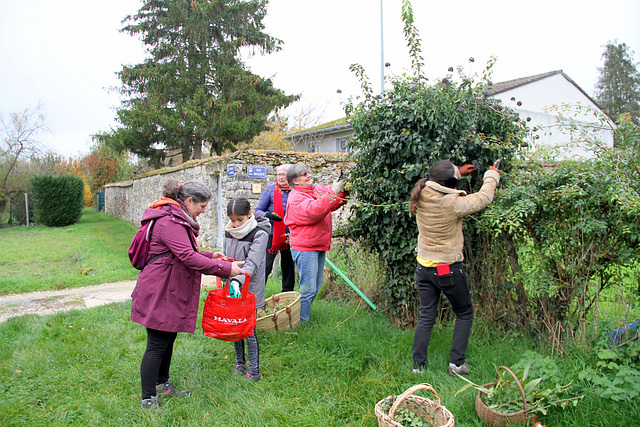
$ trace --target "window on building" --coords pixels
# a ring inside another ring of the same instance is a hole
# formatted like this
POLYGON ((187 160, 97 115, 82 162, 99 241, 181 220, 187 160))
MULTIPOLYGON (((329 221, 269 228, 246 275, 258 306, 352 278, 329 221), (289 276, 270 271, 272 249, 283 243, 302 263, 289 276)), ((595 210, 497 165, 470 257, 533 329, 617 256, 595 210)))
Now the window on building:
POLYGON ((336 141, 336 151, 339 152, 351 152, 351 150, 348 144, 348 138, 337 138, 336 141))

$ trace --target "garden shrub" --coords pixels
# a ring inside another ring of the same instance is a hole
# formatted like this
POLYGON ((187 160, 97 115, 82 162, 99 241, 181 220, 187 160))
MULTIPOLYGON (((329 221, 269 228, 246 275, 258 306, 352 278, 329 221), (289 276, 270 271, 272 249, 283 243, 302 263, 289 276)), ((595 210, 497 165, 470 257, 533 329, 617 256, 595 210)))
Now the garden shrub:
MULTIPOLYGON (((587 321, 587 315, 596 311, 603 291, 629 286, 624 283, 635 279, 627 276, 635 274, 640 244, 640 180, 637 154, 628 149, 599 148, 592 159, 566 160, 551 163, 543 158, 529 157, 526 162, 519 162, 510 175, 510 185, 502 188, 494 204, 485 211, 478 226, 501 237, 502 242, 497 242, 495 254, 507 253, 510 264, 506 265, 501 280, 493 280, 494 285, 501 282, 509 284, 511 288, 526 290, 527 297, 509 317, 527 317, 533 329, 556 342, 576 334, 587 321)), ((514 293, 498 294, 496 285, 482 289, 490 302, 499 300, 503 303, 513 297, 514 293)), ((487 259, 499 264, 499 260, 489 254, 487 259)))
POLYGON ((612 339, 611 333, 603 333, 599 338, 594 347, 595 358, 578 375, 579 379, 584 382, 585 389, 593 391, 600 397, 617 401, 624 401, 635 402, 640 394, 640 343, 637 329, 621 337, 620 343, 612 339))
POLYGON ((593 151, 593 158, 558 161, 557 153, 545 156, 545 151, 529 152, 525 149, 532 135, 524 120, 498 100, 485 97, 494 61, 490 60, 480 79, 459 67, 456 79, 451 68, 445 78, 430 83, 421 73, 422 60, 409 2, 403 0, 403 15, 413 74, 391 79, 391 88, 378 95, 374 95, 363 68, 357 64, 351 67, 361 82, 364 98, 360 103, 351 102, 346 105, 347 118, 355 132, 350 144, 356 161, 349 175, 355 196, 348 235, 378 255, 386 273, 376 300, 377 305, 393 317, 398 325, 413 325, 417 317, 418 298, 414 282, 417 228, 407 206, 413 186, 436 160, 448 159, 457 164, 474 163, 477 171, 459 181, 459 187, 472 194, 480 189, 483 173, 495 159, 502 157, 501 180, 493 205, 467 218, 464 223, 465 246, 464 254, 472 295, 479 313, 496 326, 508 331, 517 327, 548 339, 555 349, 561 348, 565 339, 573 337, 585 327, 588 313, 596 316, 601 292, 634 281, 634 277, 622 277, 637 272, 640 228, 640 127, 621 116, 615 139, 624 142, 624 151, 608 147, 598 140, 599 131, 611 122, 606 116, 601 117, 600 126, 586 126, 573 120, 574 114, 560 114, 559 132, 570 134, 570 145, 593 151))
MULTIPOLYGON (((380 260, 387 268, 378 299, 398 324, 412 325, 416 318, 418 300, 414 284, 416 233, 415 219, 408 213, 408 202, 412 188, 419 179, 425 176, 431 164, 438 160, 448 159, 457 165, 474 162, 477 171, 461 180, 459 187, 471 193, 480 189, 483 172, 499 157, 505 157, 504 170, 508 170, 511 158, 523 143, 527 127, 514 111, 506 107, 498 100, 485 97, 485 87, 490 84, 490 71, 494 61, 489 63, 480 82, 459 70, 458 82, 451 73, 440 81, 431 83, 422 74, 419 41, 415 30, 409 3, 405 1, 403 5, 405 32, 413 59, 414 75, 393 79, 391 89, 375 97, 362 67, 353 64, 352 69, 360 80, 366 98, 359 104, 349 103, 346 108, 348 120, 354 130, 354 137, 349 143, 355 154, 356 164, 350 172, 350 178, 357 200, 352 207, 349 235, 355 240, 359 239, 380 256, 380 260)), ((486 236, 478 230, 474 231, 473 220, 468 220, 466 235, 472 245, 480 244, 486 236)), ((470 265, 475 262, 474 252, 466 252, 470 265)))
POLYGON ((37 223, 49 226, 65 226, 77 223, 81 216, 84 204, 84 183, 81 177, 73 175, 66 174, 64 175, 35 175, 31 180, 31 186, 34 198, 35 217, 37 223))

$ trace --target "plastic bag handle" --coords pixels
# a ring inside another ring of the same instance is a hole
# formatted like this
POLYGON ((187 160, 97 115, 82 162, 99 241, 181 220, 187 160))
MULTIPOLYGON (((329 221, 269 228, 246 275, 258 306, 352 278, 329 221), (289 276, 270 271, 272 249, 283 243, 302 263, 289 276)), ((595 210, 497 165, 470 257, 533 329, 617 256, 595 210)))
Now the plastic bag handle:
MULTIPOLYGON (((227 286, 224 286, 220 277, 216 276, 217 288, 224 289, 223 296, 227 297, 230 295, 230 291, 229 280, 227 280, 227 286)), ((245 273, 245 281, 242 287, 242 299, 246 299, 248 292, 249 284, 251 276, 249 273, 245 273)))

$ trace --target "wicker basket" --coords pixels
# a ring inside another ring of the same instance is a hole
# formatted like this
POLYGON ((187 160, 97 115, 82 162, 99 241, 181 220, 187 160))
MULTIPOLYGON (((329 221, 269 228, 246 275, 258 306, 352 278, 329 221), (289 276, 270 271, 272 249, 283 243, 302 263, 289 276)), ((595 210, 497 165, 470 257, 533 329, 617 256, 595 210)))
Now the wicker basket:
MULTIPOLYGON (((505 369, 513 378, 520 391, 523 402, 523 409, 517 412, 509 413, 502 413, 489 408, 482 399, 484 392, 478 391, 475 402, 475 407, 477 415, 487 424, 492 426, 494 425, 501 426, 513 424, 518 424, 531 423, 535 422, 539 417, 535 414, 531 414, 527 413, 528 409, 525 394, 521 384, 516 375, 506 366, 502 366, 498 369, 505 369)), ((495 385, 498 380, 498 375, 496 375, 496 381, 484 385, 483 388, 489 388, 495 385)))
POLYGON ((414 386, 405 391, 401 396, 390 396, 385 399, 380 400, 375 406, 375 412, 378 422, 378 427, 404 427, 399 423, 393 420, 396 410, 400 407, 406 407, 419 416, 432 427, 451 427, 455 426, 454 417, 450 411, 441 405, 439 397, 431 385, 425 383, 414 386), (429 390, 434 396, 434 400, 411 394, 420 390, 429 390), (385 400, 395 400, 388 414, 384 413, 382 406, 385 400))
POLYGON ((272 314, 259 317, 256 323, 256 329, 261 331, 274 332, 290 329, 300 323, 300 316, 301 296, 299 292, 284 292, 273 295, 265 300, 264 309, 274 310, 272 314), (284 306, 283 308, 276 310, 277 305, 284 306))

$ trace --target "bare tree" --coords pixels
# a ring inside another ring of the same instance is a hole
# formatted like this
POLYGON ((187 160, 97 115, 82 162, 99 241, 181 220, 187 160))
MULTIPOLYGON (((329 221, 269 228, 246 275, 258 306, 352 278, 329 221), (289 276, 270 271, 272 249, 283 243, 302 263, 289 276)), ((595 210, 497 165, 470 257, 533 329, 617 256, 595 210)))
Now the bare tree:
POLYGON ((34 108, 28 108, 21 112, 17 113, 10 113, 8 117, 0 116, 0 197, 1 199, 7 196, 7 187, 11 175, 19 161, 41 155, 43 151, 43 146, 39 140, 40 135, 48 130, 42 110, 42 105, 40 104, 34 108))

